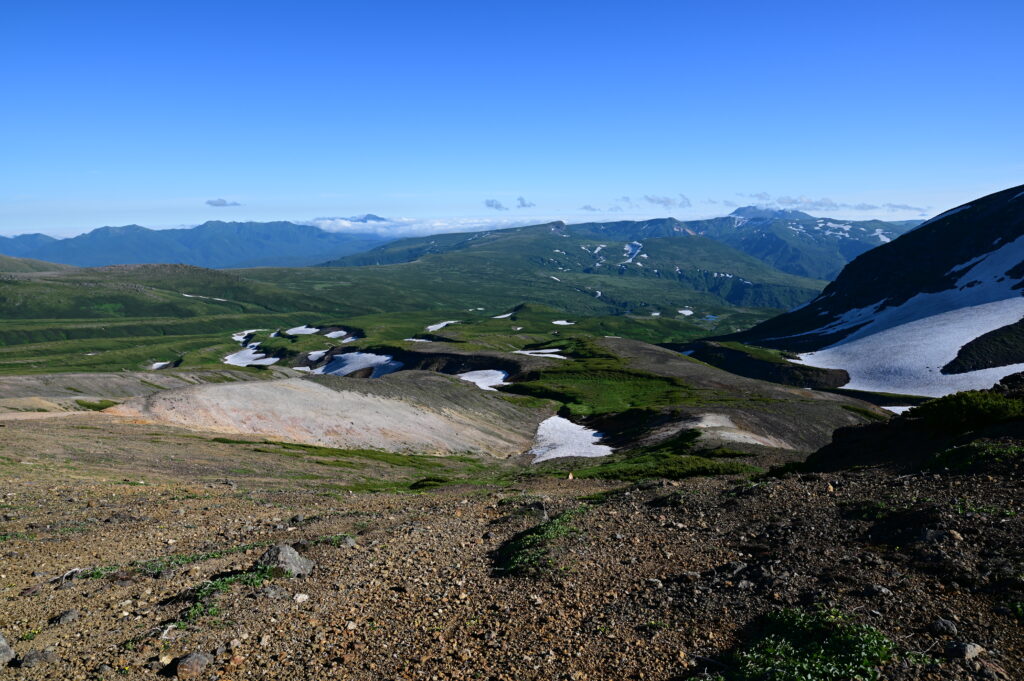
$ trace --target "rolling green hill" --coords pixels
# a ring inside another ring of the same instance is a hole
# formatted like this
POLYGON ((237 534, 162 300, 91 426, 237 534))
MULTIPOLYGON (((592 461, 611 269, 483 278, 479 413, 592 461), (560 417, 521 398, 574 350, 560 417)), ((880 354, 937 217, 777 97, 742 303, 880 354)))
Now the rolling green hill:
POLYGON ((47 272, 58 271, 72 269, 71 266, 59 264, 24 258, 19 258, 0 255, 0 273, 14 273, 47 272))
MULTIPOLYGON (((643 223, 614 223, 610 226, 555 223, 502 230, 403 239, 364 253, 329 262, 320 269, 342 268, 335 280, 349 285, 377 289, 385 282, 400 286, 403 298, 409 296, 417 305, 430 304, 424 297, 434 300, 455 299, 463 306, 502 307, 525 301, 542 303, 581 313, 645 312, 675 315, 681 306, 738 306, 784 309, 806 302, 820 291, 824 282, 786 274, 717 241, 676 231, 675 221, 660 220, 643 223), (637 235, 627 241, 621 235, 637 235)), ((252 272, 246 276, 281 281, 283 277, 266 272, 252 272)))

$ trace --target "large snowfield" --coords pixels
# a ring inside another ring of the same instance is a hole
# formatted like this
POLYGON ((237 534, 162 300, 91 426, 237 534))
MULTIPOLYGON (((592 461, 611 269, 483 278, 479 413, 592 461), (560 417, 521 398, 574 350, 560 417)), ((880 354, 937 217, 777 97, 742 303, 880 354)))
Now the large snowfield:
POLYGON ((949 375, 940 374, 941 368, 954 359, 962 346, 982 335, 1024 319, 1024 296, 1011 288, 1020 282, 1005 273, 1019 264, 1024 256, 1024 236, 950 270, 959 277, 954 287, 937 293, 920 293, 901 305, 875 313, 880 304, 850 311, 823 329, 832 330, 865 324, 847 338, 822 350, 801 355, 800 363, 823 368, 845 369, 852 379, 843 388, 937 397, 959 391, 989 388, 1007 375, 1024 371, 1024 363, 949 375))

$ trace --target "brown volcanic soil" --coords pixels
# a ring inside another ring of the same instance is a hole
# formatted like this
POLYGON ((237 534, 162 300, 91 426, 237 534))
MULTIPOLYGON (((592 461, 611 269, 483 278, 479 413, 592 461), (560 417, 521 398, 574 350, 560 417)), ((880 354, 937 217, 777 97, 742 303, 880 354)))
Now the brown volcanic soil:
POLYGON ((523 479, 509 487, 465 486, 415 494, 348 494, 330 485, 363 475, 251 444, 218 443, 180 429, 131 423, 98 413, 64 418, 0 422, 0 631, 20 657, 48 649, 52 654, 36 667, 0 669, 0 679, 160 678, 174 673, 176 657, 200 650, 215 658, 197 679, 677 679, 715 666, 756 615, 784 605, 833 604, 894 637, 903 649, 939 655, 949 639, 980 644, 987 651, 974 660, 885 669, 884 679, 1015 679, 1024 664, 1024 636, 1007 603, 1023 600, 1021 579, 1022 497, 1019 479, 976 475, 903 475, 876 469, 767 479, 754 484, 723 478, 628 486, 579 480, 523 479), (295 543, 317 566, 309 579, 277 579, 262 588, 235 584, 212 598, 218 610, 181 629, 167 627, 186 609, 188 591, 217 575, 250 568, 267 543, 295 543), (551 551, 558 567, 537 577, 496 575, 494 551, 515 534, 537 523, 541 507, 552 514, 584 504, 580 496, 618 488, 572 521, 581 532, 557 540, 551 551), (130 566, 135 561, 233 550, 151 575, 130 566), (126 570, 104 578, 59 579, 67 570, 118 565, 126 570), (955 622, 956 636, 932 634, 929 626, 939 617, 955 622), (318 538, 351 534, 356 546, 318 542, 318 538), (78 620, 52 625, 50 620, 72 608, 78 620))

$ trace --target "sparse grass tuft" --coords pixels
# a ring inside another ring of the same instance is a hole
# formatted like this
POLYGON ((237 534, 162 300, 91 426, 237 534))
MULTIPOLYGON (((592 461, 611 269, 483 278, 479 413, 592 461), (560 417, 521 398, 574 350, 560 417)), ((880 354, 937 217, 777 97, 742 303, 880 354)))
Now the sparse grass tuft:
POLYGON ((897 644, 873 627, 853 622, 837 609, 812 611, 788 608, 771 612, 756 623, 754 640, 740 647, 732 655, 734 663, 724 677, 730 681, 828 681, 873 680, 882 678, 878 667, 896 659, 897 644))
POLYGON ((115 406, 117 402, 110 400, 100 400, 95 402, 76 398, 75 403, 84 409, 96 411, 101 411, 110 407, 115 406))
POLYGON ((919 419, 931 430, 946 435, 957 435, 1005 421, 1024 418, 1024 400, 989 391, 964 391, 926 402, 909 410, 908 416, 919 419))
POLYGON ((550 519, 516 535, 504 543, 496 552, 496 567, 501 574, 512 575, 536 574, 555 566, 550 554, 555 543, 560 539, 580 531, 571 522, 590 508, 585 504, 565 511, 550 519))
POLYGON ((214 601, 215 596, 230 589, 234 584, 241 584, 255 588, 274 578, 274 568, 267 566, 263 566, 245 572, 219 577, 213 580, 206 582, 195 588, 189 593, 188 599, 191 603, 181 614, 175 624, 176 628, 182 629, 194 624, 201 618, 209 616, 216 616, 220 611, 214 601))
POLYGON ((996 443, 974 442, 969 444, 948 449, 936 454, 927 466, 934 470, 948 470, 956 472, 968 472, 988 469, 1006 464, 1011 464, 1024 458, 1024 446, 996 443))

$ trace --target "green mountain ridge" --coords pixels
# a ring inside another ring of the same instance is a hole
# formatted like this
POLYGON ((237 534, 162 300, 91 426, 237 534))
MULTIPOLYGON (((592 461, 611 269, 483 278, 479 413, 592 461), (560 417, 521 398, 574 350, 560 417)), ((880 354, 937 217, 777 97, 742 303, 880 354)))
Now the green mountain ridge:
MULTIPOLYGON (((402 239, 363 253, 322 264, 320 269, 339 268, 345 273, 338 275, 353 282, 370 280, 384 271, 411 290, 420 288, 428 281, 436 281, 442 271, 464 281, 468 287, 487 288, 493 280, 523 282, 527 288, 515 301, 549 302, 535 298, 540 289, 553 288, 570 297, 587 296, 593 300, 574 303, 581 309, 614 313, 646 311, 676 315, 678 306, 713 302, 717 304, 784 309, 806 302, 824 286, 824 282, 785 273, 720 242, 685 231, 677 221, 669 219, 643 222, 569 225, 560 222, 499 230, 402 239)), ((445 287, 430 289, 441 293, 445 287)))
POLYGON ((69 239, 56 239, 42 235, 23 235, 15 237, 0 237, 0 253, 84 267, 96 267, 114 264, 181 263, 210 268, 230 268, 264 266, 307 266, 321 261, 326 257, 336 257, 369 249, 390 239, 374 233, 346 233, 330 232, 314 226, 283 221, 273 222, 231 222, 211 221, 195 227, 155 230, 137 225, 102 227, 69 239))

